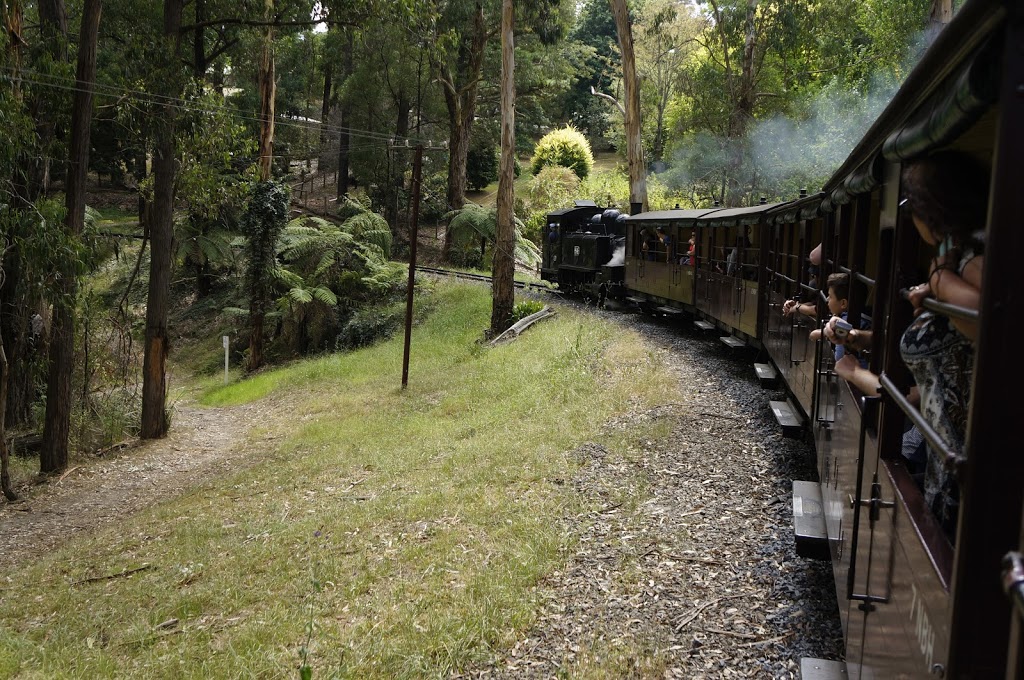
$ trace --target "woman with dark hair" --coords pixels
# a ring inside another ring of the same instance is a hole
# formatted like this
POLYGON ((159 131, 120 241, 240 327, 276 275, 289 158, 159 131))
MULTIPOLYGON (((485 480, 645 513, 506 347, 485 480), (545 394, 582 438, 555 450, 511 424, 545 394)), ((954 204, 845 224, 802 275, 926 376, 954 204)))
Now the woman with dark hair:
MULTIPOLYGON (((954 318, 924 310, 921 305, 924 298, 930 296, 947 303, 974 310, 979 309, 983 263, 983 246, 988 200, 988 171, 968 155, 952 151, 943 151, 907 165, 901 175, 905 200, 903 204, 923 242, 935 249, 927 281, 911 290, 910 301, 914 305, 916 318, 903 334, 900 344, 901 356, 916 380, 920 393, 920 411, 953 452, 962 453, 965 441, 977 322, 954 318)), ((943 461, 929 459, 926 465, 924 485, 925 499, 947 533, 952 537, 957 519, 958 494, 955 480, 943 461)))
MULTIPOLYGON (((927 281, 911 289, 909 298, 915 309, 915 319, 901 337, 900 352, 918 387, 921 413, 950 449, 959 454, 964 450, 977 323, 931 312, 921 307, 926 296, 968 309, 979 309, 982 274, 984 232, 987 216, 989 172, 968 155, 952 151, 943 151, 905 165, 902 175, 904 222, 911 221, 923 242, 934 250, 927 281)), ((959 492, 952 473, 931 450, 925 464, 924 499, 952 541, 955 535, 959 492)), ((848 354, 835 364, 836 373, 866 393, 873 394, 879 390, 879 378, 848 354)), ((828 327, 825 334, 831 341, 837 342, 828 327)))

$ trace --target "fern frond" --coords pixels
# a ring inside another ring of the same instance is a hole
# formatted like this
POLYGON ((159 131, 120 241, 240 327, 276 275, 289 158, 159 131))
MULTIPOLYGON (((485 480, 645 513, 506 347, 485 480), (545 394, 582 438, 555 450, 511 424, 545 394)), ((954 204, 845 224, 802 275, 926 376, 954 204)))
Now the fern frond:
POLYGON ((268 273, 271 278, 276 282, 281 284, 285 287, 290 288, 300 287, 305 284, 301 276, 285 268, 278 265, 270 269, 268 273))
POLYGON ((338 304, 337 296, 329 288, 321 287, 317 287, 312 290, 312 297, 324 304, 330 306, 334 306, 338 304))
POLYGON ((311 228, 315 230, 324 230, 337 227, 331 222, 321 217, 304 215, 295 218, 287 223, 285 229, 305 227, 311 228))
POLYGON ((462 241, 472 239, 485 238, 489 240, 494 240, 496 229, 496 209, 486 209, 469 202, 463 209, 448 213, 451 218, 449 229, 456 239, 462 241))
POLYGON ((346 220, 342 227, 354 236, 356 240, 377 246, 387 259, 390 255, 393 239, 389 225, 383 217, 373 212, 362 212, 346 220))
POLYGON ((300 304, 306 304, 313 301, 313 295, 307 290, 303 288, 297 287, 289 290, 287 296, 293 301, 300 304))

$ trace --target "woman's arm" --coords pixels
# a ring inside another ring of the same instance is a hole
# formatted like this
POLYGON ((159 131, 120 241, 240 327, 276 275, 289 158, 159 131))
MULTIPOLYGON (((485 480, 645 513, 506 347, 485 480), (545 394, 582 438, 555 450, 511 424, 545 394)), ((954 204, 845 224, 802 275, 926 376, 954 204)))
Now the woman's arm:
MULTIPOLYGON (((929 278, 929 286, 934 297, 940 301, 970 309, 976 310, 980 309, 980 292, 983 267, 983 256, 977 256, 969 261, 960 275, 953 269, 939 263, 934 269, 929 278)), ((977 334, 977 322, 951 317, 952 324, 966 337, 975 342, 977 334)))
POLYGON ((879 393, 880 387, 879 377, 867 369, 861 367, 856 358, 851 354, 845 354, 835 365, 835 370, 838 375, 860 390, 864 395, 875 396, 879 393))

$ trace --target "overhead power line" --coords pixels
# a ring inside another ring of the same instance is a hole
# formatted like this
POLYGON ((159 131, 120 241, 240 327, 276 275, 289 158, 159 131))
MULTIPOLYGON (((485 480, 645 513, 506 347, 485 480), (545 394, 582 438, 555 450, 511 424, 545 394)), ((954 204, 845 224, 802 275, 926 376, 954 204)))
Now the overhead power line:
MULTIPOLYGON (((9 82, 21 82, 36 86, 74 92, 91 90, 95 95, 119 100, 127 98, 135 101, 153 105, 166 106, 191 113, 226 114, 243 121, 259 123, 263 120, 253 113, 232 107, 201 104, 197 101, 100 83, 93 83, 90 88, 81 87, 73 77, 64 77, 23 69, 7 69, 0 77, 9 82)), ((311 131, 344 134, 363 139, 374 140, 391 145, 406 144, 410 147, 420 144, 429 144, 430 140, 413 137, 403 136, 322 122, 300 121, 279 113, 275 118, 275 125, 311 131)))

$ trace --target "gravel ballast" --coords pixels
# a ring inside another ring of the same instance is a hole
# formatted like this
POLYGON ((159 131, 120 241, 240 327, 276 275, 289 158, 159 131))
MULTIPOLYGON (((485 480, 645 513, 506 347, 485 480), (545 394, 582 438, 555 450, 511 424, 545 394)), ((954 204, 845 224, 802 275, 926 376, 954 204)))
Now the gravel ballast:
POLYGON ((694 330, 690 320, 672 321, 589 308, 589 312, 639 332, 657 349, 661 362, 677 378, 678 399, 645 412, 628 414, 605 426, 613 430, 660 419, 668 435, 642 441, 628 452, 612 454, 598 443, 584 444, 572 453, 580 466, 571 488, 592 511, 566 519, 568 532, 576 537, 566 567, 540 584, 541 613, 533 628, 489 665, 469 670, 463 677, 609 677, 609 668, 625 677, 706 678, 796 678, 801 657, 842 659, 843 643, 830 564, 796 556, 792 525, 791 481, 816 478, 810 438, 784 439, 767 403, 783 393, 759 387, 752 365, 755 351, 729 349, 718 338, 725 332, 694 330))

